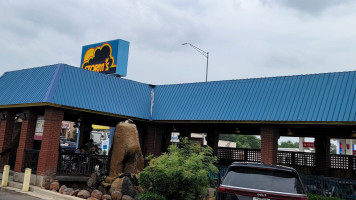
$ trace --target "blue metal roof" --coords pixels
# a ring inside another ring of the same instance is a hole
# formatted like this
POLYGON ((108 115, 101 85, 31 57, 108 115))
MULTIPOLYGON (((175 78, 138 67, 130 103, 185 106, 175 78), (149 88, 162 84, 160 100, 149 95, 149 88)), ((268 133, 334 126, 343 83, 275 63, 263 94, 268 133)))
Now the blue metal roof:
POLYGON ((68 66, 63 66, 63 71, 57 87, 50 102, 57 104, 74 107, 104 112, 145 119, 150 119, 151 92, 151 88, 149 85, 108 75, 90 71, 79 68, 68 66))
POLYGON ((356 121, 356 106, 355 99, 356 84, 355 71, 347 72, 279 77, 237 80, 198 83, 169 85, 164 85, 155 87, 155 98, 153 110, 153 120, 224 121, 262 121, 321 122, 345 122, 356 121))
POLYGON ((212 121, 293 122, 356 122, 356 71, 294 76, 222 81, 182 84, 152 86, 137 82, 94 72, 62 64, 47 66, 4 73, 0 80, 0 106, 24 104, 46 103, 115 114, 148 120, 165 121, 212 121), (153 105, 151 112, 151 101, 153 105))
POLYGON ((0 80, 0 105, 24 104, 31 103, 36 103, 43 102, 54 75, 57 67, 54 65, 42 67, 23 70, 8 72, 4 73, 0 80))
POLYGON ((150 119, 151 97, 151 87, 148 85, 116 77, 98 73, 62 64, 55 65, 9 72, 5 73, 0 79, 0 105, 26 104, 35 103, 52 103, 72 107, 110 113, 131 117, 146 119, 150 119))

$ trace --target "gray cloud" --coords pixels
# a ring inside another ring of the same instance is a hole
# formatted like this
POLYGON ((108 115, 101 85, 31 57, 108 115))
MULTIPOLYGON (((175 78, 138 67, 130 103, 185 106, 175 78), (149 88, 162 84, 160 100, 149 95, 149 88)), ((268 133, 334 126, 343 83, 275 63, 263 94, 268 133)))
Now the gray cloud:
POLYGON ((181 46, 185 42, 189 42, 210 53, 209 66, 209 80, 220 80, 338 71, 354 70, 356 62, 355 51, 356 29, 353 25, 356 18, 356 7, 348 4, 338 4, 334 1, 327 0, 325 4, 315 3, 311 6, 304 1, 281 1, 254 0, 244 1, 240 0, 200 1, 176 0, 165 1, 153 0, 109 0, 105 1, 71 0, 34 1, 22 0, 20 1, 0 1, 0 28, 0 74, 7 71, 64 62, 79 67, 82 46, 89 44, 120 38, 130 41, 130 49, 128 71, 128 79, 155 84, 162 84, 204 81, 206 58, 188 46, 181 46))
POLYGON ((260 0, 264 3, 269 4, 279 4, 296 10, 302 12, 310 14, 319 14, 326 10, 330 8, 345 5, 351 4, 355 3, 351 0, 260 0))

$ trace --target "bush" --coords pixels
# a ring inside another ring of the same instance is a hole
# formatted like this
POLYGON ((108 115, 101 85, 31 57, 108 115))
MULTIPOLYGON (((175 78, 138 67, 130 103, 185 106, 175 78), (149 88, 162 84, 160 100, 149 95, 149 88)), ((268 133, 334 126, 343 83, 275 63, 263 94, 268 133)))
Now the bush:
POLYGON ((170 200, 177 199, 192 200, 200 198, 206 194, 206 191, 209 186, 209 180, 208 173, 215 173, 218 171, 214 164, 218 159, 212 155, 213 151, 210 147, 202 147, 199 145, 194 145, 186 138, 184 138, 179 146, 171 145, 168 149, 168 153, 165 153, 159 157, 151 159, 150 165, 141 172, 139 178, 139 183, 141 187, 152 193, 161 195, 170 200))
POLYGON ((322 195, 310 194, 309 192, 308 197, 308 199, 311 200, 341 200, 340 198, 330 197, 320 196, 322 195))
POLYGON ((166 198, 164 196, 150 192, 143 192, 145 193, 141 193, 140 196, 140 200, 166 200, 166 198))

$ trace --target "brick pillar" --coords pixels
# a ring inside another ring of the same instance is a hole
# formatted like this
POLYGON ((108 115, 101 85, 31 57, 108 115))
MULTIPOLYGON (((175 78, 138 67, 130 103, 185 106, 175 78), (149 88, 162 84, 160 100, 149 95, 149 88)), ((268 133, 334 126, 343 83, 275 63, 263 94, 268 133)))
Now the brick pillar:
POLYGON ((147 129, 147 134, 145 135, 144 144, 144 151, 146 155, 148 155, 152 154, 155 156, 159 156, 161 155, 162 137, 163 132, 164 134, 164 129, 160 127, 148 126, 147 129))
POLYGON ((261 162, 265 163, 266 164, 277 164, 278 141, 278 140, 280 136, 279 132, 279 128, 275 127, 261 127, 260 131, 261 137, 261 162))
POLYGON ((38 175, 47 176, 51 176, 55 175, 57 169, 57 165, 59 152, 59 147, 61 128, 61 124, 64 115, 64 111, 59 109, 53 108, 46 108, 44 116, 44 126, 42 140, 41 150, 40 150, 38 163, 37 172, 38 175))
POLYGON ((213 154, 214 156, 218 156, 218 145, 219 137, 219 133, 207 133, 207 138, 206 136, 207 141, 207 145, 210 146, 213 150, 213 154))
POLYGON ((25 110, 24 113, 26 114, 26 118, 22 123, 20 136, 19 145, 17 151, 16 161, 14 170, 21 173, 25 159, 24 149, 32 149, 33 145, 33 140, 36 126, 36 122, 37 116, 35 112, 31 110, 25 110))
POLYGON ((16 113, 12 111, 2 111, 2 113, 6 115, 6 119, 5 120, 1 120, 0 125, 0 168, 1 172, 3 170, 3 166, 7 164, 8 159, 10 151, 11 142, 12 136, 15 120, 15 115, 16 113), (2 156, 1 154, 2 152, 2 156))
POLYGON ((322 175, 327 176, 329 175, 330 165, 330 141, 330 137, 326 136, 318 136, 316 137, 315 138, 315 143, 314 141, 315 147, 315 158, 316 172, 321 174, 322 175))

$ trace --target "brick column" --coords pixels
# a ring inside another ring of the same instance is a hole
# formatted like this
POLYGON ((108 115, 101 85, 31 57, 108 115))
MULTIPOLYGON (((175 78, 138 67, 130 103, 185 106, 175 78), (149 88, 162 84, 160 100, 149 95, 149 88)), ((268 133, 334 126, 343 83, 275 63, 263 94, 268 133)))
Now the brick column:
POLYGON ((51 176, 55 175, 57 169, 57 165, 59 152, 59 147, 61 128, 61 124, 64 115, 64 111, 59 109, 53 108, 46 108, 44 116, 44 126, 42 140, 41 150, 40 150, 38 163, 37 172, 38 175, 47 176, 51 176))
POLYGON ((11 111, 2 111, 2 113, 6 115, 6 119, 5 120, 1 120, 0 125, 0 153, 2 152, 4 153, 2 155, 0 154, 0 170, 1 172, 3 170, 3 166, 7 164, 8 159, 10 151, 9 150, 11 143, 12 135, 14 126, 15 118, 15 112, 11 111))
POLYGON ((278 140, 280 136, 279 132, 279 128, 275 127, 261 127, 260 131, 261 137, 261 162, 265 163, 266 164, 277 164, 278 141, 278 140))
POLYGON ((144 151, 146 155, 148 155, 152 154, 155 156, 159 156, 161 155, 162 139, 162 134, 164 133, 164 129, 160 127, 150 126, 148 126, 147 129, 147 134, 145 135, 144 144, 144 151))
POLYGON ((16 161, 14 170, 17 172, 21 172, 24 164, 25 158, 24 150, 27 149, 32 149, 33 147, 33 141, 36 125, 37 116, 35 112, 31 110, 25 110, 24 112, 26 116, 26 118, 22 123, 20 136, 19 145, 17 151, 16 161))
POLYGON ((213 150, 213 154, 214 156, 218 156, 218 145, 219 137, 219 133, 207 133, 207 138, 206 136, 207 141, 207 145, 210 146, 213 150))
POLYGON ((318 136, 316 137, 315 138, 315 143, 314 141, 315 147, 315 158, 316 172, 321 174, 322 175, 327 176, 329 175, 330 165, 330 141, 330 137, 326 136, 318 136))

